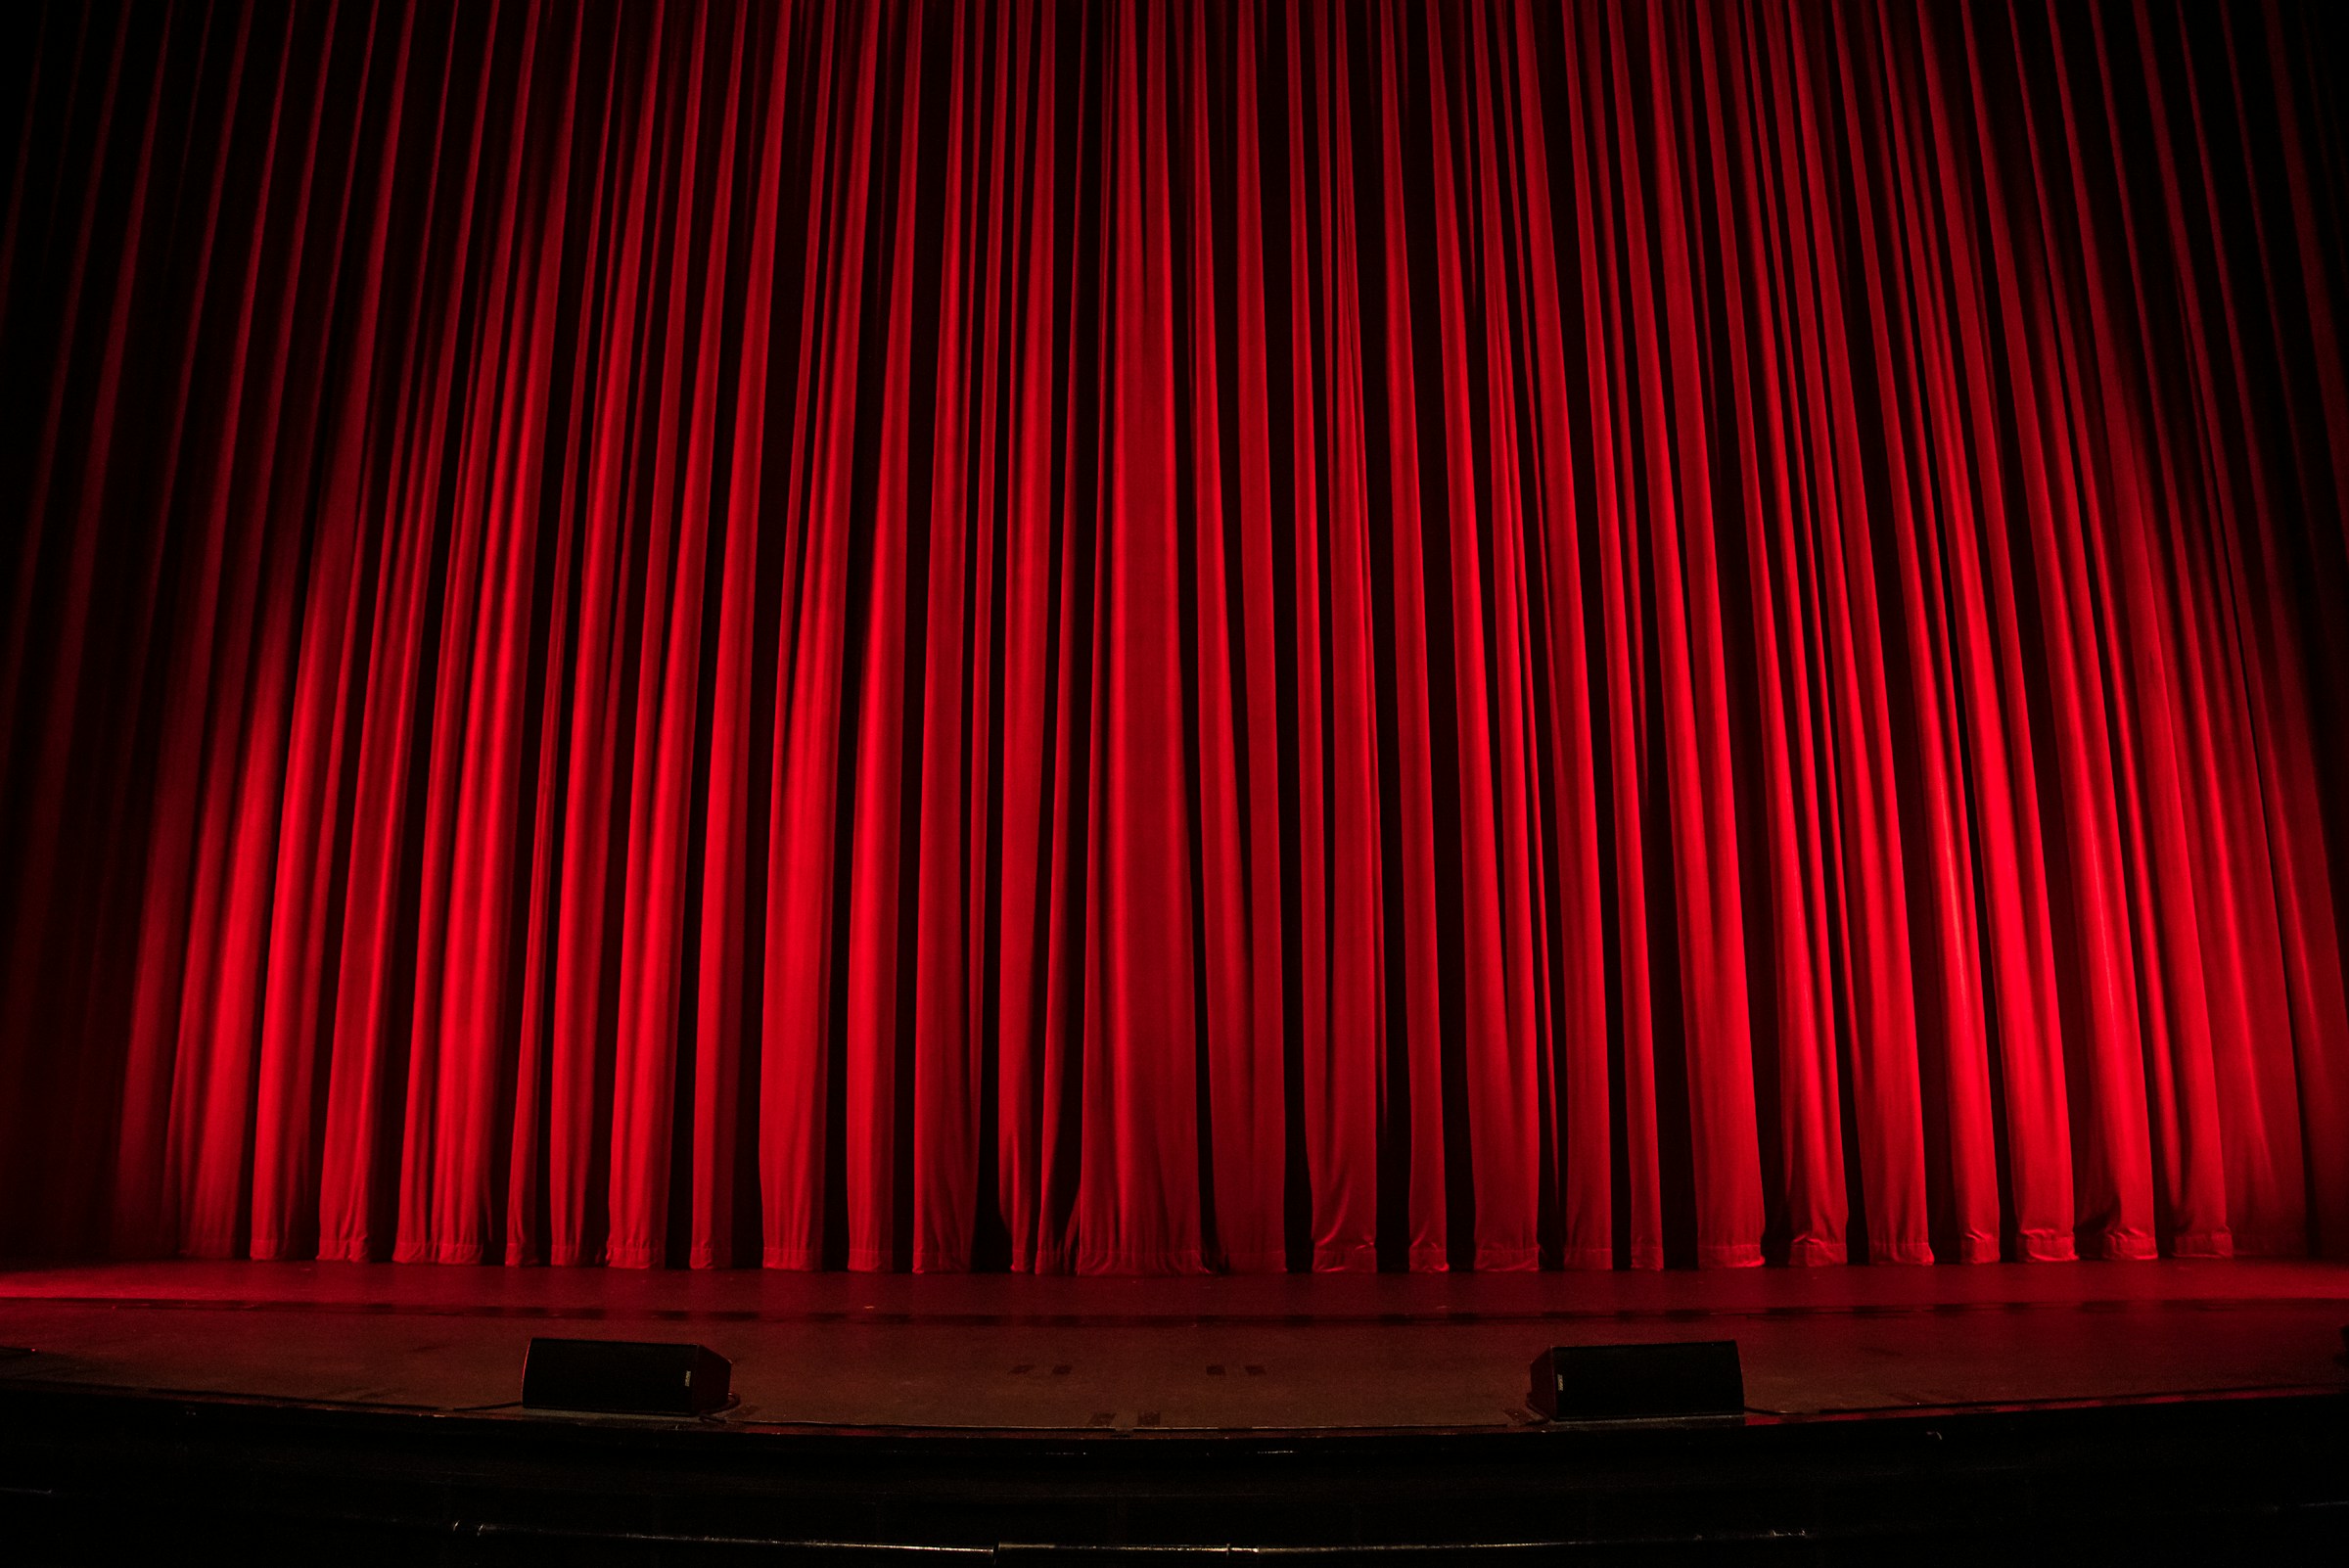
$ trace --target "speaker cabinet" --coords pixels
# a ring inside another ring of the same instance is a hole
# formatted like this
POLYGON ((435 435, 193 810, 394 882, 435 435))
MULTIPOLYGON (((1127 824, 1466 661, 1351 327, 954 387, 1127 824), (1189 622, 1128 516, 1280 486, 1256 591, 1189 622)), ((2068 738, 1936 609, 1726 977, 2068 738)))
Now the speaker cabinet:
POLYGON ((532 1338, 527 1355, 521 1404, 527 1407, 613 1413, 698 1416, 722 1408, 729 1399, 730 1361, 704 1347, 694 1344, 532 1338))
POLYGON ((1741 1416, 1745 1407, 1741 1367, 1735 1341, 1715 1341, 1560 1347, 1545 1350, 1532 1364, 1531 1405, 1553 1422, 1741 1416))

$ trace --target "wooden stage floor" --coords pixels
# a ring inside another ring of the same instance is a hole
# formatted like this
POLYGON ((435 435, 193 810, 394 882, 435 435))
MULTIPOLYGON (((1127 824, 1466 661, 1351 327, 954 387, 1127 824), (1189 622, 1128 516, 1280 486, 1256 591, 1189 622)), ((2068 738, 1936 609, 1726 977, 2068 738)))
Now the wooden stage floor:
POLYGON ((741 1429, 984 1430, 1068 1433, 1505 1430, 1528 1425, 1527 1365, 1545 1345, 1727 1338, 1739 1342, 1753 1415, 1786 1419, 2348 1388, 2349 1267, 2317 1263, 2164 1261, 2157 1263, 1488 1275, 1341 1275, 1160 1279, 521 1269, 425 1266, 190 1262, 0 1269, 0 1343, 34 1353, 0 1357, 0 1378, 23 1388, 143 1391, 408 1410, 505 1413, 517 1399, 526 1343, 534 1335, 699 1341, 732 1360, 739 1403, 720 1419, 741 1429))

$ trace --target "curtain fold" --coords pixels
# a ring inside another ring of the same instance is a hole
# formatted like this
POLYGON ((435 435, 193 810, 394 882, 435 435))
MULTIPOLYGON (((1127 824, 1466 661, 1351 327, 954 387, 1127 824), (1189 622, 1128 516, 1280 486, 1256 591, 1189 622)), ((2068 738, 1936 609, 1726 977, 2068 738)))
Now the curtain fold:
POLYGON ((2343 59, 2309 10, 2175 4, 990 4, 652 0, 81 5, 13 12, 0 77, 0 507, 19 522, 0 556, 0 1251, 1124 1273, 2349 1253, 2349 511, 2343 59))

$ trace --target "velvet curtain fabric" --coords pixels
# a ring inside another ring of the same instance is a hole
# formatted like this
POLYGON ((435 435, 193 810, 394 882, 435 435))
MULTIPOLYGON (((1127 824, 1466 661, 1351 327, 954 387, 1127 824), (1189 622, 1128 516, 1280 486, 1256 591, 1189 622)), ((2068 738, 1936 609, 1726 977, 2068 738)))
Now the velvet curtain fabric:
POLYGON ((2342 980, 2349 454, 2337 58, 2297 11, 2210 5, 1363 5, 171 4, 11 12, 0 276, 3 779, 0 1243, 19 1251, 1091 1271, 1958 1261, 2349 1250, 2349 1015, 2342 980))

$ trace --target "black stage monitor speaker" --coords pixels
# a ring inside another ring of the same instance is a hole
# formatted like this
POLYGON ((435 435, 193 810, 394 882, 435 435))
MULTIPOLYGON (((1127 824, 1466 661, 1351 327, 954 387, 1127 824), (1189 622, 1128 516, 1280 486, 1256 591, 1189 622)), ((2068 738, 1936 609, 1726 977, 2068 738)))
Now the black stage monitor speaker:
POLYGON ((700 1416, 723 1407, 729 1398, 730 1361, 694 1344, 533 1338, 528 1348, 521 1404, 528 1407, 617 1413, 700 1416))
POLYGON ((1735 1341, 1717 1341, 1557 1347, 1545 1351, 1533 1362, 1531 1404, 1546 1418, 1559 1421, 1642 1419, 1742 1415, 1745 1407, 1741 1368, 1735 1341))

